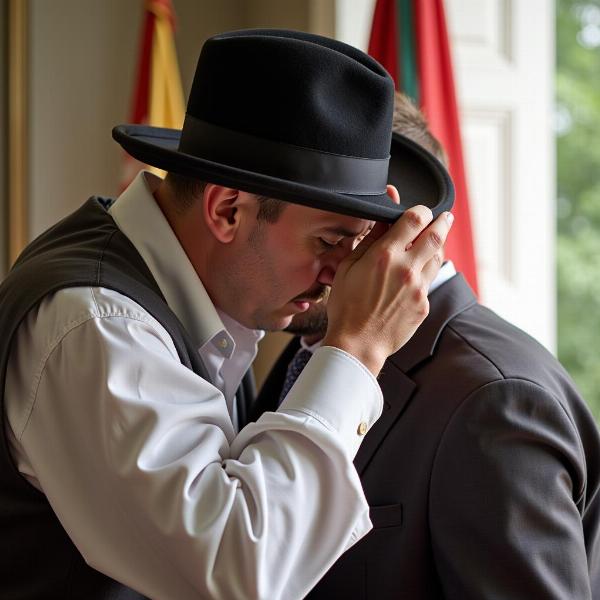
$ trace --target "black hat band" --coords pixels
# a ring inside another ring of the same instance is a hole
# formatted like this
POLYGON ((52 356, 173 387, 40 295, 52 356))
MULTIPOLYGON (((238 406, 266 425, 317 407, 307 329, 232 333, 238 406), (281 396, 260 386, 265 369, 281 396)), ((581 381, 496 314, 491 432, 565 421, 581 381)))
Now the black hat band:
POLYGON ((385 193, 388 175, 389 157, 384 159, 372 159, 334 154, 261 138, 215 125, 187 114, 179 145, 179 151, 188 154, 254 172, 265 174, 338 193, 360 195, 380 195, 385 193))

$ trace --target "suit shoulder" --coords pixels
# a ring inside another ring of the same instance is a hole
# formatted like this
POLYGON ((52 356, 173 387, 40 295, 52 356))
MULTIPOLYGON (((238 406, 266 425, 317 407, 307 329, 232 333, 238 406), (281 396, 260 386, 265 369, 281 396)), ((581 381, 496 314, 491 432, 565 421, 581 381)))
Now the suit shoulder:
POLYGON ((456 379, 469 377, 472 381, 472 391, 493 381, 514 383, 519 381, 531 383, 555 398, 568 413, 589 413, 586 406, 570 376, 555 357, 537 341, 529 335, 500 317, 492 311, 480 305, 476 305, 466 310, 449 322, 442 335, 435 354, 439 362, 452 361, 459 374, 456 379), (451 357, 458 356, 463 358, 455 360, 451 357))
POLYGON ((496 369, 500 378, 507 379, 525 379, 538 384, 551 374, 559 374, 568 376, 556 358, 536 340, 486 307, 477 304, 462 312, 451 320, 442 335, 455 336, 455 342, 470 348, 471 352, 479 355, 496 369))

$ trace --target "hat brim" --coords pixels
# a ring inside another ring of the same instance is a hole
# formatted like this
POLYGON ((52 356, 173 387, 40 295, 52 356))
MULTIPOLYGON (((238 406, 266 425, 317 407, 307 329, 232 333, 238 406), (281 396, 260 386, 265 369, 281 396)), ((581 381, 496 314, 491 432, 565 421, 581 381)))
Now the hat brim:
POLYGON ((428 152, 410 139, 395 133, 392 136, 389 182, 397 187, 402 201, 398 206, 386 194, 365 196, 339 193, 215 162, 178 151, 181 130, 135 125, 119 125, 112 130, 113 137, 130 155, 144 163, 164 170, 230 187, 319 209, 370 220, 393 222, 408 208, 420 204, 428 206, 436 217, 442 212, 451 208, 454 200, 454 186, 444 166, 428 152))

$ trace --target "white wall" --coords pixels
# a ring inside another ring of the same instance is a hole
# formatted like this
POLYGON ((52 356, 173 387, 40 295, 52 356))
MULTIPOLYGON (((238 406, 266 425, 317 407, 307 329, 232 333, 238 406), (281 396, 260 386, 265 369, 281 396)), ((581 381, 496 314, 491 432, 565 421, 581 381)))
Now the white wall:
MULTIPOLYGON (((142 2, 130 0, 30 0, 30 162, 29 166, 30 186, 30 237, 34 236, 79 205, 92 194, 114 195, 117 191, 121 165, 121 152, 110 133, 113 126, 127 121, 133 86, 142 20, 142 2)), ((242 0, 175 0, 179 28, 177 37, 183 83, 187 91, 190 85, 200 47, 206 37, 223 30, 242 26, 242 0)))

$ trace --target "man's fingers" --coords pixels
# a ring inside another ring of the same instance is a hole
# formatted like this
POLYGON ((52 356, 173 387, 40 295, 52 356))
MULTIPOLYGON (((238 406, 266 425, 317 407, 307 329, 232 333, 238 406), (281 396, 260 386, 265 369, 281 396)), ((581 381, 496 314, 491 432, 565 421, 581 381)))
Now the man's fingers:
POLYGON ((407 251, 411 253, 414 263, 424 265, 430 261, 436 254, 440 253, 445 243, 453 221, 453 214, 446 212, 441 215, 420 234, 418 238, 407 251))
POLYGON ((364 237, 353 251, 350 256, 353 261, 357 260, 362 257, 369 248, 388 231, 390 226, 388 224, 381 222, 375 222, 375 223, 370 232, 364 237))
POLYGON ((413 242, 424 229, 432 222, 433 218, 432 212, 428 207, 421 205, 417 205, 407 210, 394 225, 392 229, 397 230, 399 235, 405 237, 405 245, 412 241, 413 242))
POLYGON ((378 245, 385 246, 390 249, 403 251, 413 243, 421 233, 432 221, 432 214, 430 209, 424 206, 419 205, 409 209, 391 226, 386 234, 380 238, 378 245))
MULTIPOLYGON (((391 225, 380 222, 376 222, 369 234, 359 244, 348 258, 352 263, 361 258, 372 246, 375 253, 384 250, 388 252, 403 252, 410 248, 410 244, 416 239, 421 232, 432 220, 431 210, 424 206, 415 206, 405 212, 396 222, 391 225)), ((387 186, 393 190, 397 196, 397 191, 391 186, 387 186)))
POLYGON ((376 223, 371 231, 345 260, 346 266, 339 265, 343 270, 363 257, 371 249, 376 255, 382 253, 389 256, 396 255, 398 259, 404 255, 411 265, 410 270, 416 273, 420 271, 432 260, 432 265, 427 270, 428 275, 432 273, 434 278, 436 270, 434 266, 437 262, 441 266, 442 249, 454 217, 449 213, 444 213, 431 224, 432 216, 431 210, 424 206, 416 206, 405 212, 396 223, 390 226, 380 222, 376 223))
POLYGON ((439 272, 443 262, 443 256, 441 251, 436 253, 435 253, 433 257, 426 263, 422 269, 421 274, 422 280, 424 287, 428 290, 431 284, 439 272))

